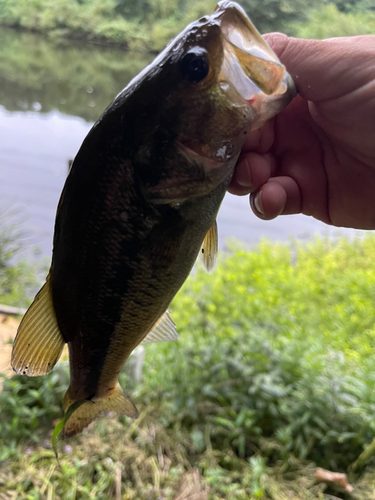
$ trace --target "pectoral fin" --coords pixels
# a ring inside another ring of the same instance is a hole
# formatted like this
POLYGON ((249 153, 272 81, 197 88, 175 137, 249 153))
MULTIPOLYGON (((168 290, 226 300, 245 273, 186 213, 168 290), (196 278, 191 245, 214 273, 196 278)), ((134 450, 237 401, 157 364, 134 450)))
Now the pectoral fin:
POLYGON ((167 310, 161 317, 155 325, 151 332, 149 332, 145 338, 141 341, 140 345, 145 344, 156 342, 178 340, 179 338, 174 322, 170 319, 170 312, 167 310))
POLYGON ((216 219, 214 223, 207 233, 203 241, 200 251, 199 256, 202 263, 208 274, 212 271, 215 265, 218 251, 218 235, 217 224, 216 219))
POLYGON ((47 281, 38 293, 22 320, 17 332, 13 347, 11 361, 11 365, 16 374, 21 374, 31 376, 35 376, 44 375, 51 371, 61 355, 65 343, 58 326, 53 306, 49 277, 47 277, 47 281))

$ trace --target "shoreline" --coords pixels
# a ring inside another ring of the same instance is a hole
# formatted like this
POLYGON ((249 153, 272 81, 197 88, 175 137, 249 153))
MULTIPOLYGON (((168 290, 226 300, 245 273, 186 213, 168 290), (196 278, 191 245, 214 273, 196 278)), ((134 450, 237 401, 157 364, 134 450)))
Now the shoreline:
POLYGON ((75 37, 73 33, 65 34, 59 33, 59 30, 44 30, 33 28, 23 27, 12 24, 0 23, 0 28, 3 28, 11 30, 15 32, 24 33, 31 33, 45 38, 53 42, 63 43, 64 41, 71 42, 76 42, 84 44, 91 44, 103 47, 122 49, 131 52, 138 52, 141 54, 151 54, 156 55, 160 52, 151 49, 147 50, 143 50, 130 48, 128 43, 124 42, 117 42, 108 38, 102 37, 91 37, 93 38, 77 35, 75 37))

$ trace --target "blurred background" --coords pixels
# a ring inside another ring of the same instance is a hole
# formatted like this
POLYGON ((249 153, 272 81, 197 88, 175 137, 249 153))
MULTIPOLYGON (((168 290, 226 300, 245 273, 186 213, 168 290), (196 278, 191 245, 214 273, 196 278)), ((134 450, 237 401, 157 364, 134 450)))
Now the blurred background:
MULTIPOLYGON (((61 415, 61 402, 69 380, 66 356, 50 376, 33 378, 9 377, 9 356, 21 309, 9 315, 1 305, 26 308, 46 275, 51 254, 54 219, 57 204, 68 170, 68 161, 74 157, 88 131, 117 93, 189 22, 214 10, 215 0, 0 0, 0 343, 0 371, 4 373, 0 398, 0 499, 169 499, 174 500, 241 499, 374 499, 375 377, 373 373, 375 273, 375 239, 371 233, 331 228, 305 216, 289 216, 262 222, 251 213, 247 197, 226 196, 219 214, 219 241, 222 253, 217 269, 208 277, 197 268, 171 306, 181 341, 147 346, 141 381, 130 366, 121 376, 121 381, 141 410, 141 418, 132 424, 124 418, 102 418, 80 437, 60 444, 61 469, 56 463, 50 444, 51 429, 61 415), (341 481, 316 480, 316 466, 352 473, 353 491, 341 481)), ((260 32, 279 31, 299 37, 314 38, 375 34, 375 0, 245 0, 241 3, 260 32)))

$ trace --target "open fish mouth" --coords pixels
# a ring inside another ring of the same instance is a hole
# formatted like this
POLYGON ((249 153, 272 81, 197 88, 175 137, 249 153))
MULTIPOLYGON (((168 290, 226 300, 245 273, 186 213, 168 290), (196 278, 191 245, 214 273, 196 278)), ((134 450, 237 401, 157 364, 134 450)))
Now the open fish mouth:
POLYGON ((226 141, 217 142, 213 145, 204 144, 196 140, 191 142, 184 140, 178 143, 181 154, 200 164, 204 172, 206 185, 216 185, 228 176, 232 172, 242 147, 245 137, 244 132, 249 132, 258 128, 282 110, 296 96, 296 90, 294 82, 284 66, 253 25, 245 12, 237 3, 229 0, 221 0, 210 18, 212 24, 220 26, 221 40, 223 47, 223 56, 217 82, 233 106, 244 109, 243 120, 239 117, 238 126, 228 134, 226 141))
POLYGON ((276 55, 263 39, 240 6, 232 1, 224 0, 218 3, 213 16, 220 24, 224 45, 224 58, 219 78, 221 86, 231 85, 236 91, 254 110, 258 118, 251 123, 251 130, 257 128, 284 108, 293 98, 296 94, 296 89, 292 79, 276 55))

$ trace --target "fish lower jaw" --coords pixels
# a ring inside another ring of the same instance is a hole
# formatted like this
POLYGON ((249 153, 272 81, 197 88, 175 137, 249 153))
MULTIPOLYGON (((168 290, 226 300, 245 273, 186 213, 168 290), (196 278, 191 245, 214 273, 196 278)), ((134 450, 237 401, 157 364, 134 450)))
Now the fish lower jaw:
POLYGON ((195 180, 197 181, 192 181, 181 184, 182 183, 176 183, 166 186, 160 184, 154 189, 149 190, 149 195, 151 195, 153 203, 158 204, 169 204, 173 206, 177 206, 193 196, 199 196, 200 188, 202 180, 195 180))
POLYGON ((173 206, 177 206, 190 198, 194 198, 207 195, 232 176, 236 162, 239 156, 244 137, 240 145, 237 140, 236 148, 231 150, 231 154, 228 154, 228 147, 223 145, 221 148, 217 148, 215 154, 211 154, 208 148, 203 152, 194 149, 178 142, 179 152, 185 157, 186 163, 184 170, 184 175, 176 176, 170 179, 165 179, 155 186, 148 189, 148 194, 154 203, 159 204, 170 204, 173 206), (188 172, 190 163, 194 165, 193 169, 196 173, 198 165, 199 171, 198 176, 191 178, 188 172))
POLYGON ((196 198, 209 195, 213 191, 221 184, 227 181, 233 175, 234 167, 238 157, 236 154, 236 157, 229 162, 223 163, 216 163, 217 167, 213 170, 212 168, 203 171, 204 177, 200 179, 182 183, 177 183, 166 186, 159 184, 156 188, 148 191, 152 196, 152 202, 156 204, 168 204, 173 207, 177 207, 181 204, 192 198, 196 198))

